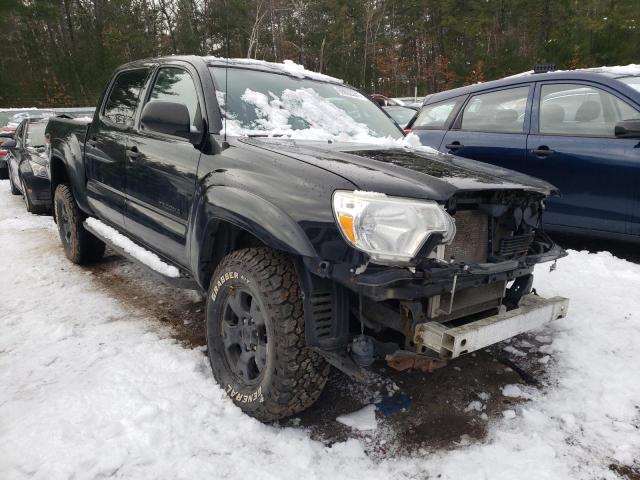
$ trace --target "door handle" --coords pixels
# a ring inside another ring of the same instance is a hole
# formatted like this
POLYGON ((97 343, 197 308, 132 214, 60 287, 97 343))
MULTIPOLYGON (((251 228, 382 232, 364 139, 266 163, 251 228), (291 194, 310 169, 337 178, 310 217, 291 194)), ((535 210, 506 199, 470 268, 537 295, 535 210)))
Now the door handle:
POLYGON ((127 149, 126 150, 126 155, 131 161, 137 158, 142 155, 141 154, 136 146, 131 147, 133 148, 127 149))
POLYGON ((542 147, 538 147, 538 149, 533 149, 532 148, 531 153, 535 155, 545 157, 543 156, 548 156, 554 153, 554 150, 552 150, 545 146, 540 146, 542 147))
POLYGON ((96 147, 98 143, 97 139, 94 137, 93 137, 86 142, 92 147, 96 147))
POLYGON ((447 149, 455 151, 460 149, 464 148, 464 145, 457 141, 453 141, 455 142, 445 145, 445 146, 447 149))

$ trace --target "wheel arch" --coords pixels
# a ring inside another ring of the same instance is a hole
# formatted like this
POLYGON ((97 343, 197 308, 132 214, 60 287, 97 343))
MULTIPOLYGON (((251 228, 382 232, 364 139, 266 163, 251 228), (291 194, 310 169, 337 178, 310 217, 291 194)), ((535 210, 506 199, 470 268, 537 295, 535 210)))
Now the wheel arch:
POLYGON ((194 274, 199 285, 206 290, 214 270, 223 257, 239 249, 264 246, 300 257, 316 257, 316 253, 307 236, 298 223, 276 206, 255 194, 233 187, 213 186, 202 196, 194 214, 191 254, 191 260, 194 274))

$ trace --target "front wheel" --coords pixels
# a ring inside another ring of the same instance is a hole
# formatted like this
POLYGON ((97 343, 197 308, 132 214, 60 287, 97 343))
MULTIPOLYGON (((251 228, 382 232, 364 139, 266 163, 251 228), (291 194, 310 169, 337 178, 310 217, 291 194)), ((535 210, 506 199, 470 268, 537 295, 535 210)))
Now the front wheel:
POLYGON ((325 385, 330 367, 322 357, 305 347, 303 303, 297 274, 290 258, 285 254, 266 248, 251 248, 234 252, 224 258, 214 273, 208 292, 206 322, 208 353, 214 376, 235 404, 248 414, 262 421, 272 421, 296 414, 312 405, 319 397, 325 385))
POLYGON ((83 264, 97 261, 103 257, 105 249, 105 244, 83 227, 84 216, 80 210, 74 198, 70 187, 66 184, 59 184, 56 188, 54 198, 54 205, 56 220, 61 241, 68 259, 77 264, 83 264))

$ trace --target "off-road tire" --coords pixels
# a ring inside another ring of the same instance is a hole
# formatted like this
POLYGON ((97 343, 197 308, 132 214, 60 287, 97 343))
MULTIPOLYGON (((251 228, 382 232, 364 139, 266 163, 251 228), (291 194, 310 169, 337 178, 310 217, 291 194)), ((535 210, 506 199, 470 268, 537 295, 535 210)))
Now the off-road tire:
POLYGON ((86 217, 80 210, 73 196, 71 189, 68 184, 59 184, 56 188, 54 196, 54 205, 56 220, 61 241, 63 245, 67 258, 76 264, 84 264, 96 262, 103 257, 105 249, 105 244, 99 239, 84 228, 83 222, 86 217))
POLYGON ((326 383, 330 367, 322 357, 305 346, 303 302, 297 273, 289 255, 267 248, 250 248, 231 253, 222 260, 212 277, 207 298, 206 332, 209 357, 214 376, 232 400, 246 413, 264 422, 274 421, 300 412, 311 406, 319 397, 326 383), (259 303, 266 330, 266 363, 253 383, 245 382, 233 370, 229 363, 222 334, 225 310, 231 294, 240 290, 250 292, 259 303))

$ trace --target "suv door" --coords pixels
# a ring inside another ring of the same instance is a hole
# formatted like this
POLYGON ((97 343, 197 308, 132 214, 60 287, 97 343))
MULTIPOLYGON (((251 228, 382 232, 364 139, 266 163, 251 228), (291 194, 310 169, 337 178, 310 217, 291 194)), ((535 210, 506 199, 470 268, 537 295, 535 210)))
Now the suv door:
POLYGON ((615 138, 614 132, 615 124, 622 120, 640 118, 639 111, 610 90, 586 82, 542 82, 536 86, 535 106, 532 121, 533 127, 527 142, 527 172, 551 182, 561 190, 561 197, 548 199, 545 220, 551 230, 579 229, 620 234, 633 234, 631 224, 637 198, 635 193, 640 175, 640 151, 638 139, 615 138))
POLYGON ((118 226, 124 226, 125 194, 125 151, 128 133, 132 125, 141 92, 149 73, 149 68, 122 71, 117 74, 106 94, 99 113, 90 127, 85 147, 85 161, 87 180, 87 195, 90 206, 102 218, 118 226))
POLYGON ((526 134, 529 129, 530 106, 533 95, 533 84, 527 84, 503 89, 477 93, 471 96, 456 119, 451 130, 447 132, 439 149, 444 152, 485 162, 516 170, 521 170, 526 154, 526 134))
MULTIPOLYGON (((176 262, 184 265, 188 264, 186 238, 187 224, 195 190, 196 176, 200 155, 200 151, 186 139, 142 128, 138 123, 138 128, 129 136, 126 167, 128 196, 125 221, 127 230, 142 242, 176 262)), ((147 93, 145 102, 164 101, 184 104, 189 112, 192 132, 203 130, 203 95, 193 78, 197 74, 185 65, 162 65, 156 72, 147 93)))

